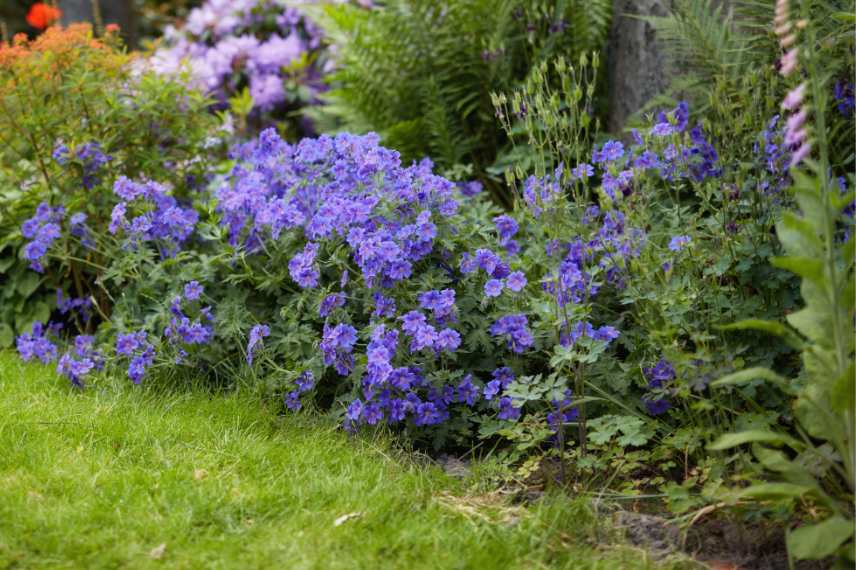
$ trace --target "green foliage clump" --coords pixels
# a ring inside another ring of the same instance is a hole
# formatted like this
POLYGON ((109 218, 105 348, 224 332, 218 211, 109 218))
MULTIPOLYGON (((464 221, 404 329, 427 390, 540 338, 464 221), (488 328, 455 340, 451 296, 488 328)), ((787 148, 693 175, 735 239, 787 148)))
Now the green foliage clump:
POLYGON ((99 283, 103 268, 111 254, 108 250, 83 247, 78 239, 62 241, 62 247, 51 254, 60 262, 43 275, 30 270, 22 252, 22 224, 43 203, 85 215, 88 227, 105 229, 115 202, 111 196, 112 183, 120 176, 156 178, 170 185, 176 195, 189 196, 209 175, 209 160, 217 148, 204 149, 217 121, 204 111, 208 101, 176 82, 133 72, 132 57, 124 53, 116 37, 94 38, 88 25, 75 25, 66 29, 52 28, 33 42, 18 40, 0 48, 0 183, 0 285, 3 301, 0 310, 0 347, 11 346, 15 334, 27 331, 33 322, 44 321, 56 307, 57 288, 74 297, 91 299, 100 315, 109 315, 112 306, 111 293, 99 283))

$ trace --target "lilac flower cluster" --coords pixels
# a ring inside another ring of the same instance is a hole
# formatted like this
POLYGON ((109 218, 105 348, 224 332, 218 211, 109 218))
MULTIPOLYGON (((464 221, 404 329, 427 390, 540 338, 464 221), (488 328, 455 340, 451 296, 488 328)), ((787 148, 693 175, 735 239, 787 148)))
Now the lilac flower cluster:
MULTIPOLYGON (((643 372, 648 381, 648 389, 661 392, 667 385, 676 378, 676 373, 672 364, 664 358, 661 358, 655 366, 643 369, 643 372)), ((652 415, 659 415, 664 413, 671 408, 671 404, 668 399, 661 395, 654 395, 642 399, 643 403, 648 411, 652 415)))
POLYGON ((130 363, 127 370, 127 374, 134 384, 140 384, 145 375, 146 371, 154 362, 155 352, 153 345, 149 343, 147 334, 143 331, 139 331, 125 334, 120 334, 117 338, 115 345, 115 351, 118 356, 126 357, 131 359, 130 363))
POLYGON ((127 234, 131 246, 135 247, 144 242, 152 242, 157 246, 164 257, 174 256, 178 249, 191 235, 200 217, 194 208, 181 206, 175 198, 169 195, 167 187, 154 181, 135 182, 121 175, 114 184, 113 191, 122 201, 115 205, 112 211, 108 231, 114 235, 122 232, 127 234), (127 217, 131 208, 143 212, 129 219, 127 217))
POLYGON ((24 222, 21 227, 22 236, 30 241, 24 246, 23 253, 24 257, 29 261, 32 269, 40 273, 44 272, 43 260, 54 241, 61 237, 61 223, 66 210, 61 206, 53 208, 46 202, 42 202, 37 208, 35 215, 24 222))
POLYGON ((189 72, 191 85, 209 93, 222 101, 247 85, 256 110, 269 111, 286 103, 290 96, 285 87, 287 80, 297 81, 314 96, 321 90, 323 63, 319 61, 322 45, 322 32, 298 7, 281 1, 259 0, 209 0, 202 5, 192 10, 182 31, 170 27, 165 33, 166 47, 159 50, 151 57, 150 65, 157 73, 176 75, 184 71, 189 72), (271 20, 276 22, 274 28, 268 27, 271 20))
POLYGON ((66 376, 75 387, 83 388, 83 377, 95 370, 101 370, 104 366, 104 356, 94 348, 94 337, 87 335, 77 335, 74 340, 74 346, 73 350, 67 351, 59 360, 57 366, 57 373, 66 376))
POLYGON ((16 348, 22 360, 29 361, 35 358, 46 364, 55 360, 58 352, 57 346, 48 338, 48 334, 56 331, 57 327, 48 325, 47 329, 41 322, 37 322, 32 325, 31 332, 22 334, 16 340, 16 348))

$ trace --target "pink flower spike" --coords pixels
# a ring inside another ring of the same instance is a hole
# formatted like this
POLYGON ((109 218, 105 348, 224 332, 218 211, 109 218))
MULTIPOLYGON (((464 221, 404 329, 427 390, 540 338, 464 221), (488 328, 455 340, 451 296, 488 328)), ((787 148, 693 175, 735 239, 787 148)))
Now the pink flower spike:
POLYGON ((804 98, 806 87, 806 83, 801 83, 801 84, 788 93, 782 103, 782 108, 791 111, 793 111, 800 107, 804 98))
POLYGON ((789 34, 789 35, 780 39, 780 44, 782 48, 787 49, 791 47, 796 41, 796 37, 795 34, 789 34))
POLYGON ((794 48, 786 53, 782 58, 780 71, 781 75, 786 77, 792 73, 796 69, 798 62, 798 54, 799 48, 794 48))
POLYGON ((778 0, 776 3, 775 9, 774 11, 776 19, 786 20, 789 15, 789 4, 787 0, 778 0))
POLYGON ((786 130, 784 138, 784 143, 789 146, 794 146, 802 144, 807 138, 807 133, 805 129, 801 129, 797 130, 786 130))
POLYGON ((802 127, 808 115, 807 109, 803 108, 797 113, 788 118, 786 125, 786 131, 794 131, 802 127))
POLYGON ((789 167, 792 168, 796 166, 800 163, 810 154, 812 146, 810 142, 806 142, 801 146, 793 153, 789 167))
POLYGON ((792 26, 790 22, 786 21, 784 24, 776 26, 774 31, 776 35, 780 38, 788 34, 791 30, 792 26))

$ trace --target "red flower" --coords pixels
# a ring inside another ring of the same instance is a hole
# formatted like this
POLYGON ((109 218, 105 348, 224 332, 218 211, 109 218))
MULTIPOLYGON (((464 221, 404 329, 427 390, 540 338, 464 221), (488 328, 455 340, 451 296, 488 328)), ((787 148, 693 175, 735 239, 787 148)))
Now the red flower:
POLYGON ((29 25, 40 30, 45 29, 61 17, 62 13, 59 9, 44 3, 38 2, 31 6, 30 10, 26 16, 26 20, 29 25))

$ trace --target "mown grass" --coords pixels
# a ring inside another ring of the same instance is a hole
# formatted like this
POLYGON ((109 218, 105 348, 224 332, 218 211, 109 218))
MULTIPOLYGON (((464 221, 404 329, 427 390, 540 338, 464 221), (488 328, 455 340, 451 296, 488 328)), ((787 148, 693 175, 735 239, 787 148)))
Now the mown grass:
POLYGON ((642 550, 594 544, 596 521, 584 501, 551 495, 524 509, 489 495, 474 495, 468 484, 451 478, 438 469, 409 461, 380 438, 351 438, 318 418, 279 416, 248 395, 211 395, 199 390, 177 393, 110 382, 79 393, 46 367, 21 364, 12 353, 0 353, 0 568, 584 568, 658 568, 642 550), (358 513, 337 525, 337 518, 358 513))

